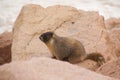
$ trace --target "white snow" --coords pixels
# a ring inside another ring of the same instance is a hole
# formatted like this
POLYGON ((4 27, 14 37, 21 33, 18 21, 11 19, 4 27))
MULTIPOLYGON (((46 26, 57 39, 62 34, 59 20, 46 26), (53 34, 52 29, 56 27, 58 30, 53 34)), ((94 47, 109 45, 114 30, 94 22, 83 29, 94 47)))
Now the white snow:
POLYGON ((12 29, 12 25, 13 27, 14 22, 18 15, 23 5, 31 3, 34 4, 38 4, 44 7, 50 6, 53 5, 67 5, 75 7, 78 9, 82 9, 88 11, 97 11, 107 19, 111 17, 113 17, 120 18, 120 0, 0 0, 0 33, 3 33, 5 31, 11 31, 12 29))

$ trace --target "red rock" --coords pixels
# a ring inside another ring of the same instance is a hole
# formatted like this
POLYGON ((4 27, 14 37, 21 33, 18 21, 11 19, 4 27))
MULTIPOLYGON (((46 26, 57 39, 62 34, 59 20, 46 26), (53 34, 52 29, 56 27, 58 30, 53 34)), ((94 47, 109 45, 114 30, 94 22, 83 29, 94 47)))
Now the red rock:
POLYGON ((0 67, 0 80, 116 80, 118 79, 114 79, 106 76, 101 75, 91 71, 85 69, 80 67, 75 66, 69 63, 56 60, 55 60, 48 58, 44 58, 40 57, 42 58, 35 58, 31 60, 25 61, 13 61, 12 63, 1 66, 0 67))
POLYGON ((96 71, 100 66, 94 61, 90 60, 85 60, 85 61, 75 64, 75 65, 83 67, 92 71, 96 71))
POLYGON ((119 19, 113 18, 109 18, 111 19, 106 20, 106 25, 109 35, 111 42, 111 49, 117 57, 120 57, 120 17, 119 19))
POLYGON ((11 51, 12 37, 12 33, 10 32, 4 32, 4 33, 0 35, 0 65, 6 63, 10 62, 11 60, 11 51))
POLYGON ((107 29, 110 30, 115 28, 119 28, 120 24, 120 18, 110 18, 106 20, 105 23, 107 29))
POLYGON ((108 76, 115 78, 116 78, 120 79, 120 58, 118 59, 115 61, 114 61, 107 63, 99 68, 97 71, 97 72, 105 75, 108 76))

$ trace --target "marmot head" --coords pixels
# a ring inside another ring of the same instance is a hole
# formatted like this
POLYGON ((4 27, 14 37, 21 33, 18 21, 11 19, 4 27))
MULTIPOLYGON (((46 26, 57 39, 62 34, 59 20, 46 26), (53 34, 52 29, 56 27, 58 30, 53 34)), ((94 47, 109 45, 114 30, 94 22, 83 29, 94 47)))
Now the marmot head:
POLYGON ((54 33, 52 32, 47 32, 42 34, 41 34, 39 38, 39 39, 45 43, 46 43, 52 38, 54 33))

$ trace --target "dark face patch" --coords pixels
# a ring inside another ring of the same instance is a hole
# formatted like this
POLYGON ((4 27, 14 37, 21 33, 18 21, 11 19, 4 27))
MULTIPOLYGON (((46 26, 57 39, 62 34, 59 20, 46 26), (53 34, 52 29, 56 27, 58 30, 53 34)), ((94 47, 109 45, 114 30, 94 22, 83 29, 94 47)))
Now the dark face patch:
POLYGON ((45 43, 49 41, 52 37, 53 36, 53 32, 47 32, 42 34, 41 34, 39 38, 39 39, 45 43))

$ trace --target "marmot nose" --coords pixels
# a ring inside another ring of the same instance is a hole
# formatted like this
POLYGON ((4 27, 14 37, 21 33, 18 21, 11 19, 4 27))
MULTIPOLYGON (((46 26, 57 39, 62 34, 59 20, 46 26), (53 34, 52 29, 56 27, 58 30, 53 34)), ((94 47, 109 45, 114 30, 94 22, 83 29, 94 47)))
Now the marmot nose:
POLYGON ((41 36, 38 38, 42 41, 43 41, 43 37, 41 36))

